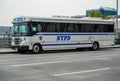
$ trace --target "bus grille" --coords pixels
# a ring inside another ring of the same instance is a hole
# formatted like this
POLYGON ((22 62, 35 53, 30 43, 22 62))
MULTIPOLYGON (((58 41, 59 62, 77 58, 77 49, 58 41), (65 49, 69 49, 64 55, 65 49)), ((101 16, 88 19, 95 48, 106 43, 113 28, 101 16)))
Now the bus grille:
POLYGON ((18 38, 15 39, 15 44, 20 44, 21 40, 18 38))

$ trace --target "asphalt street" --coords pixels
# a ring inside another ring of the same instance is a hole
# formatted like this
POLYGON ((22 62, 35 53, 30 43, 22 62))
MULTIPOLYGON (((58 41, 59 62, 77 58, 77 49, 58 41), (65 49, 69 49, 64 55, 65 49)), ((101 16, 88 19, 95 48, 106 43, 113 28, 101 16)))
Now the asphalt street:
POLYGON ((50 51, 46 51, 41 54, 20 54, 16 53, 0 54, 0 81, 120 81, 120 48, 104 48, 97 51, 91 51, 87 50, 83 51, 71 50, 50 51))

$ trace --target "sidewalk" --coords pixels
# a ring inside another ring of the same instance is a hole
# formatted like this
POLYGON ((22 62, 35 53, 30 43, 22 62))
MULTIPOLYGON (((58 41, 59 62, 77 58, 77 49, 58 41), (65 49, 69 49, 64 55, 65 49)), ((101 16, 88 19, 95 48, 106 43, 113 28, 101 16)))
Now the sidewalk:
POLYGON ((115 45, 111 46, 107 46, 103 48, 120 48, 120 45, 115 45))
POLYGON ((0 48, 0 54, 2 54, 13 53, 17 52, 17 51, 10 48, 0 48))

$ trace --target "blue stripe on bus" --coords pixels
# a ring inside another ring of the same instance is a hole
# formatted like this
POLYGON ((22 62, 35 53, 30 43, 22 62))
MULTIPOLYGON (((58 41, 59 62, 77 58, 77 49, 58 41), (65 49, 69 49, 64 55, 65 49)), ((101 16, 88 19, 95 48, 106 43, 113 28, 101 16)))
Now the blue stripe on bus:
POLYGON ((76 45, 91 45, 93 43, 67 43, 65 44, 42 44, 42 46, 63 46, 76 45))
POLYGON ((59 35, 116 35, 112 33, 113 34, 108 33, 110 34, 106 33, 108 34, 101 33, 103 34, 35 34, 35 36, 39 36, 40 35, 47 36, 45 35, 49 36, 53 36, 56 35, 54 36, 59 35))

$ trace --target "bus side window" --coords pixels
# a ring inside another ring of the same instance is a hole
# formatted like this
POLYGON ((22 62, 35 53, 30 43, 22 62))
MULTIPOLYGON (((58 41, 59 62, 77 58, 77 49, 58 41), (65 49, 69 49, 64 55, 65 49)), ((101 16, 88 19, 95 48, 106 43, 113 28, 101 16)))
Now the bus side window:
POLYGON ((74 24, 70 24, 72 23, 68 24, 67 31, 68 32, 75 32, 76 30, 74 26, 74 24))
POLYGON ((37 31, 37 25, 38 24, 34 23, 32 25, 32 34, 35 34, 37 31))
POLYGON ((67 32, 67 26, 69 25, 65 24, 64 23, 64 28, 63 32, 67 32))
POLYGON ((37 32, 37 31, 36 27, 32 27, 32 32, 37 32))
POLYGON ((38 32, 42 32, 42 27, 39 23, 37 27, 38 27, 38 32))
POLYGON ((84 24, 80 24, 80 30, 81 28, 80 32, 85 32, 85 25, 84 24))
POLYGON ((60 24, 58 22, 56 25, 56 32, 60 32, 60 24))
POLYGON ((98 25, 96 23, 94 26, 94 32, 98 32, 98 25))
POLYGON ((64 23, 60 23, 60 32, 64 32, 65 26, 65 24, 64 23))
POLYGON ((55 24, 53 23, 47 23, 47 27, 46 31, 49 32, 55 32, 55 24))

